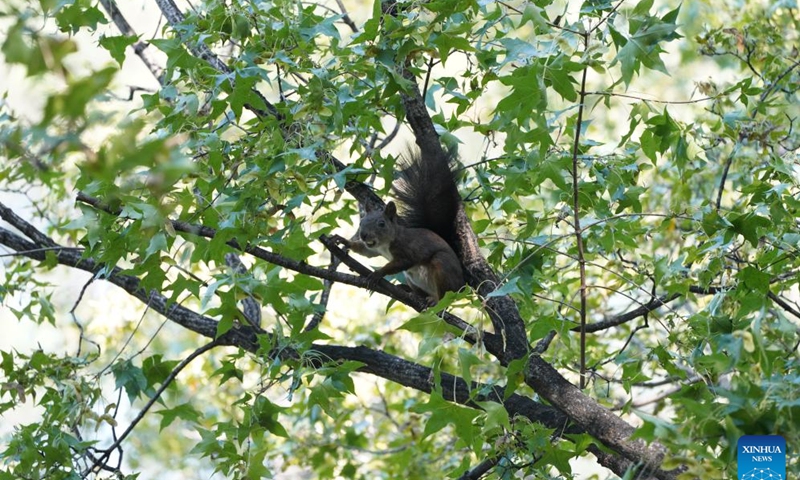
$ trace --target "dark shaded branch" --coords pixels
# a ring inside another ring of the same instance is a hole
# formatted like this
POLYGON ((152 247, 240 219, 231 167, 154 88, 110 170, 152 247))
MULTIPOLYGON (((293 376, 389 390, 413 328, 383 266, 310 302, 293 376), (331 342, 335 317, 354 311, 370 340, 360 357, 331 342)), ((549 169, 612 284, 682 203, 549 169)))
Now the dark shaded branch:
MULTIPOLYGON (((587 385, 586 370, 586 332, 587 298, 586 263, 580 217, 580 202, 578 158, 585 102, 588 65, 584 65, 582 75, 577 116, 572 153, 572 172, 573 216, 574 235, 576 239, 577 259, 579 267, 580 287, 579 286, 580 302, 579 314, 580 318, 580 388, 583 389, 587 385)), ((584 52, 588 51, 590 36, 588 32, 582 35, 584 42, 584 52)), ((610 14, 619 6, 620 2, 610 14)), ((602 22, 609 17, 604 17, 602 22)))
POLYGON ((725 189, 725 185, 730 168, 734 159, 735 154, 738 152, 738 148, 734 148, 734 149, 729 155, 724 165, 723 170, 718 188, 717 199, 716 197, 715 207, 717 211, 721 208, 722 197, 725 189))
MULTIPOLYGON (((553 407, 543 405, 517 394, 513 394, 503 401, 504 388, 472 382, 468 384, 464 379, 442 372, 440 386, 442 395, 445 400, 480 409, 475 402, 490 401, 503 404, 511 415, 521 415, 533 421, 557 430, 558 434, 578 432, 579 430, 569 426, 567 417, 553 407)), ((389 379, 399 384, 430 394, 436 386, 431 382, 434 377, 432 369, 400 358, 382 351, 360 346, 352 347, 329 345, 314 345, 314 350, 328 357, 329 360, 354 360, 367 364, 358 371, 374 374, 382 378, 389 379)), ((324 361, 325 357, 318 360, 324 361)))
MULTIPOLYGON (((418 311, 428 308, 425 300, 405 289, 382 279, 377 287, 368 285, 366 277, 371 271, 341 250, 336 244, 323 235, 320 240, 333 254, 361 276, 357 277, 323 268, 312 266, 304 262, 292 260, 259 247, 248 245, 242 246, 235 240, 230 240, 225 243, 232 248, 245 252, 269 263, 306 275, 364 288, 368 288, 394 299, 418 311)), ((498 355, 502 352, 502 339, 495 335, 485 332, 480 333, 472 326, 460 318, 447 312, 443 312, 439 315, 447 323, 465 332, 464 338, 472 344, 481 340, 489 352, 498 355)), ((217 233, 215 229, 201 225, 190 224, 186 222, 171 220, 172 227, 177 232, 213 239, 217 233)), ((80 192, 76 196, 77 200, 112 215, 118 215, 123 210, 110 207, 98 199, 80 192)))
MULTIPOLYGON (((683 296, 677 292, 669 296, 663 295, 657 298, 654 298, 646 304, 641 305, 633 310, 617 315, 611 318, 588 325, 586 331, 591 333, 603 330, 617 326, 643 316, 683 296)), ((722 287, 711 286, 709 287, 689 286, 689 292, 700 295, 713 295, 723 290, 722 287)), ((579 331, 578 327, 571 329, 571 331, 579 331)))
MULTIPOLYGON (((601 449, 592 443, 586 449, 595 456, 600 464, 614 472, 621 477, 633 466, 633 463, 621 456, 610 453, 601 449)), ((653 480, 657 477, 653 477, 644 472, 639 472, 634 478, 637 480, 653 480)))
MULTIPOLYGON (((434 386, 431 382, 433 370, 389 354, 364 347, 350 347, 315 344, 303 358, 312 366, 320 366, 328 361, 359 361, 365 364, 359 371, 372 374, 411 388, 430 393, 434 386)), ((442 372, 442 394, 445 399, 477 408, 476 401, 494 401, 504 404, 511 415, 521 415, 552 428, 570 432, 578 432, 574 429, 566 429, 569 420, 555 408, 539 404, 528 398, 513 394, 503 401, 504 391, 501 387, 495 387, 475 382, 469 384, 461 378, 442 372), (476 391, 489 392, 477 396, 476 391)), ((191 331, 212 339, 216 336, 217 321, 174 303, 170 304, 167 298, 155 291, 148 294, 139 286, 139 279, 125 274, 118 268, 114 268, 104 275, 104 279, 124 290, 170 320, 191 331)), ((235 324, 233 328, 218 338, 215 344, 237 346, 253 353, 258 352, 260 347, 256 337, 264 331, 247 325, 235 324)), ((71 250, 62 250, 57 255, 57 263, 96 274, 102 269, 101 265, 90 259, 81 259, 79 253, 71 250)), ((36 260, 45 261, 45 253, 33 251, 34 244, 5 229, 0 227, 0 243, 12 249, 31 251, 27 256, 36 260)), ((282 358, 299 358, 299 353, 283 348, 280 354, 282 358)))
POLYGON ((460 476, 458 480, 478 480, 482 477, 497 465, 502 457, 500 456, 493 456, 484 460, 477 465, 460 476))
POLYGON ((550 365, 537 355, 531 355, 527 364, 525 377, 526 383, 551 404, 556 405, 587 432, 607 446, 622 454, 626 459, 642 464, 645 472, 661 480, 676 480, 680 469, 669 471, 660 470, 660 466, 665 457, 666 449, 658 444, 648 445, 641 439, 631 440, 634 428, 595 400, 585 395, 550 365))
MULTIPOLYGON (((323 289, 320 297, 319 306, 319 310, 315 312, 304 329, 304 332, 308 332, 317 328, 324 318, 326 312, 334 282, 328 279, 323 279, 323 289)), ((331 255, 331 260, 327 270, 330 271, 336 271, 341 261, 338 257, 331 255)))
POLYGON ((782 308, 787 312, 792 314, 798 319, 800 319, 800 311, 794 308, 787 302, 771 292, 769 292, 768 297, 782 308))
MULTIPOLYGON (((81 258, 81 253, 72 249, 56 250, 56 260, 60 264, 100 275, 107 281, 119 287, 171 321, 198 334, 212 339, 216 337, 218 321, 199 314, 181 305, 173 303, 155 290, 148 292, 141 288, 139 279, 125 274, 117 266, 110 270, 91 259, 81 258)), ((301 357, 312 367, 317 367, 328 361, 358 361, 365 364, 358 371, 372 374, 399 384, 428 393, 433 390, 433 370, 389 354, 364 347, 350 347, 312 344, 310 351, 301 357)), ((441 391, 444 399, 477 408, 476 401, 494 401, 502 404, 510 416, 519 415, 563 433, 580 433, 581 429, 568 426, 569 420, 559 409, 543 405, 515 393, 506 398, 503 388, 476 383, 467 384, 463 379, 446 373, 441 373, 441 391)), ((216 339, 218 344, 235 346, 254 353, 258 352, 260 347, 257 336, 266 332, 248 325, 237 324, 216 339)), ((46 253, 37 249, 37 245, 4 228, 0 228, 0 244, 19 252, 28 252, 23 255, 42 262, 46 259, 46 253)), ((301 356, 291 348, 282 348, 267 354, 287 359, 298 360, 301 356)), ((544 364, 555 373, 547 378, 567 382, 551 366, 544 364)), ((0 214, 8 221, 7 208, 0 203, 0 214)), ((28 229, 24 221, 15 216, 11 220, 17 219, 22 223, 14 227, 28 229)), ((617 464, 630 466, 631 462, 617 459, 617 464)), ((276 339, 276 344, 285 345, 287 343, 276 339)), ((625 474, 623 469, 615 472, 620 475, 625 474)), ((615 417, 616 421, 625 423, 615 417)))
MULTIPOLYGON (((295 261, 278 254, 268 251, 264 248, 248 245, 241 245, 235 240, 230 240, 225 243, 232 248, 249 254, 255 257, 270 263, 299 273, 360 287, 367 288, 368 284, 367 279, 338 272, 332 272, 325 268, 316 267, 301 261, 295 261)), ((171 225, 176 232, 212 239, 216 236, 216 230, 209 227, 176 220, 170 220, 171 225)), ((404 290, 384 280, 375 290, 376 291, 414 307, 413 298, 404 290)), ((118 215, 123 211, 119 208, 111 208, 101 200, 79 192, 76 199, 110 215, 118 215)), ((370 272, 367 268, 362 266, 360 270, 370 272)))
MULTIPOLYGON (((516 359, 524 358, 530 350, 525 325, 513 300, 507 296, 489 296, 501 283, 498 277, 481 253, 478 245, 478 241, 462 205, 459 210, 456 220, 457 239, 456 252, 465 268, 470 286, 486 299, 486 308, 493 326, 495 335, 504 339, 504 348, 498 353, 492 352, 504 364, 516 359)), ((401 96, 405 109, 406 119, 413 132, 422 155, 432 158, 439 158, 445 154, 413 73, 406 64, 402 71, 403 77, 408 80, 409 84, 401 96)), ((395 8, 385 7, 384 12, 394 12, 395 8)), ((405 62, 404 58, 397 62, 405 62)), ((394 3, 390 1, 383 4, 394 3)))
MULTIPOLYGON (((652 300, 647 303, 627 312, 615 316, 606 320, 596 322, 586 326, 586 332, 591 333, 596 332, 617 326, 628 322, 643 316, 669 303, 683 295, 676 293, 669 296, 661 296, 652 300)), ((574 327, 571 331, 579 331, 581 327, 574 327)))
MULTIPOLYGON (((35 245, 31 244, 29 248, 23 249, 33 253, 43 255, 45 251, 59 251, 63 248, 50 238, 42 233, 31 224, 21 218, 12 210, 0 202, 0 217, 18 230, 29 239, 37 244, 35 245)), ((14 249, 19 252, 20 249, 14 249)))
POLYGON ((342 21, 350 28, 353 33, 358 33, 359 29, 349 16, 349 15, 342 1, 340 0, 336 0, 338 6, 339 6, 341 13, 342 21))

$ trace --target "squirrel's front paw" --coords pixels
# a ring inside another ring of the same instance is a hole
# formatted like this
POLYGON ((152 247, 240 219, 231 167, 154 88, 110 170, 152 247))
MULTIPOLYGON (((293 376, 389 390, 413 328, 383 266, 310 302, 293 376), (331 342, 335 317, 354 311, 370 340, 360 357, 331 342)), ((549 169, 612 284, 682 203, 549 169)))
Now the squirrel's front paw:
POLYGON ((375 271, 371 273, 367 276, 368 289, 375 291, 379 285, 383 277, 379 272, 375 271))

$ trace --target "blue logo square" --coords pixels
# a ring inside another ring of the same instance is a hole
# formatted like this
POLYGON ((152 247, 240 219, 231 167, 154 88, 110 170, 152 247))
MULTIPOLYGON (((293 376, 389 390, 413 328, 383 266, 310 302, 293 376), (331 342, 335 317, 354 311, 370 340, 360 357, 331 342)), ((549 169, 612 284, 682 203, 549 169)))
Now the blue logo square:
POLYGON ((786 473, 786 443, 784 438, 778 435, 746 435, 739 438, 737 446, 737 456, 738 480, 787 480, 786 473))

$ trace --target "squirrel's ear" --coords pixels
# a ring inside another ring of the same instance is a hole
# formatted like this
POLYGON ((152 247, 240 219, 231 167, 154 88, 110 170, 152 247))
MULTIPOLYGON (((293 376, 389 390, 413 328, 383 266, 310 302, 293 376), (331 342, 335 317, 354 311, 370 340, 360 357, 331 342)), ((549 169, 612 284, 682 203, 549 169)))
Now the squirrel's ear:
POLYGON ((391 220, 394 220, 397 215, 397 211, 395 203, 391 201, 386 204, 386 206, 384 210, 384 215, 391 220))

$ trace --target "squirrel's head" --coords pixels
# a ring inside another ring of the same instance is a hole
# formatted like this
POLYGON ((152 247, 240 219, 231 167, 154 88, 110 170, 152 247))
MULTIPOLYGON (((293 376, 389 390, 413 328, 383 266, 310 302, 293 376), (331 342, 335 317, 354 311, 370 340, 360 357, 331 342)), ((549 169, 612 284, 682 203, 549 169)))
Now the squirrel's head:
POLYGON ((397 221, 397 209, 395 203, 390 201, 383 209, 377 208, 367 209, 366 213, 361 219, 359 229, 359 238, 370 248, 372 248, 389 243, 395 238, 398 226, 397 221))

